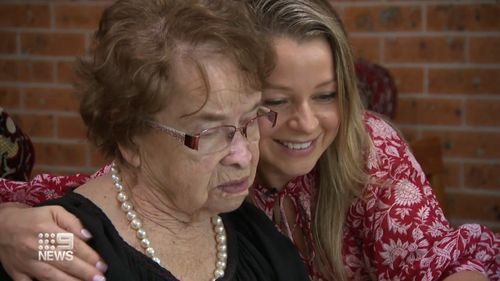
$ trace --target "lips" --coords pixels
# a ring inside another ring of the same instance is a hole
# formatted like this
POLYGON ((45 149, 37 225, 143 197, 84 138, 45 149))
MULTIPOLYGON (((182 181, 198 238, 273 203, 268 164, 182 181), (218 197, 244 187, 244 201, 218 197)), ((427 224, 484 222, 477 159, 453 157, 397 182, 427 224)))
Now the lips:
POLYGON ((239 193, 248 190, 249 186, 248 179, 248 177, 246 177, 238 180, 230 181, 226 182, 217 186, 217 188, 224 192, 229 193, 239 193))

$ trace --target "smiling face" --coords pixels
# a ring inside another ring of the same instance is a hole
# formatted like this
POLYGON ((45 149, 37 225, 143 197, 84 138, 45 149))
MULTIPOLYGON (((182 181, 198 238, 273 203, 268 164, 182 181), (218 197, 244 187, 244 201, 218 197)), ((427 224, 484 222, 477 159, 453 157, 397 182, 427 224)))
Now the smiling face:
MULTIPOLYGON (((151 133, 140 139, 141 156, 140 179, 144 185, 153 189, 161 203, 176 211, 194 216, 204 213, 212 215, 233 210, 240 206, 248 193, 248 188, 254 179, 258 157, 258 140, 248 141, 240 133, 236 133, 231 143, 227 148, 206 154, 186 147, 174 137, 161 131, 152 129, 151 133)), ((261 97, 260 92, 250 88, 242 77, 241 71, 228 59, 220 55, 213 55, 207 56, 197 60, 204 69, 209 86, 209 94, 198 69, 194 63, 179 59, 176 63, 175 72, 176 89, 169 98, 167 107, 155 116, 157 122, 186 133, 194 135, 206 129, 223 125, 242 126, 249 120, 256 116, 261 97)))
POLYGON ((293 39, 285 37, 275 37, 273 41, 277 57, 277 63, 264 88, 262 94, 263 104, 278 113, 278 118, 276 126, 272 128, 266 124, 261 124, 260 159, 259 163, 258 180, 271 187, 280 188, 287 182, 297 176, 306 174, 313 169, 322 154, 334 140, 337 134, 340 123, 340 117, 336 92, 337 86, 331 49, 327 41, 320 37, 298 42, 293 39))

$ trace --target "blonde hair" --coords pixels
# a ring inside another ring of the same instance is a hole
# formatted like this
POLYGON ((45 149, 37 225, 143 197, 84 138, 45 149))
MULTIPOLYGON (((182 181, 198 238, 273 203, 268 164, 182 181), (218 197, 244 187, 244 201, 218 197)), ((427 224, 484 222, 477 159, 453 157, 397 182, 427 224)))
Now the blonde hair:
POLYGON ((354 64, 350 47, 344 30, 339 18, 327 1, 317 0, 250 0, 251 7, 255 13, 258 27, 269 36, 284 36, 299 41, 320 37, 324 38, 329 42, 334 58, 335 70, 338 86, 339 106, 341 119, 339 133, 334 141, 320 158, 319 163, 320 183, 315 210, 313 229, 316 244, 320 258, 319 268, 328 279, 346 280, 342 254, 343 228, 348 210, 354 198, 359 195, 361 190, 368 180, 364 164, 365 160, 364 153, 370 146, 369 138, 363 123, 363 107, 356 84, 354 64))

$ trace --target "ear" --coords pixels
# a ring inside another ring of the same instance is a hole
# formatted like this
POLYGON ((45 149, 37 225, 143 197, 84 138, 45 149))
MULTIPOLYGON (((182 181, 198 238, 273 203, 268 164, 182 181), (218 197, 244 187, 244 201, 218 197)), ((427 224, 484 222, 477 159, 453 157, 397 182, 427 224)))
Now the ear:
POLYGON ((141 163, 141 159, 138 147, 135 143, 135 142, 128 146, 125 146, 121 144, 118 145, 120 152, 124 160, 130 165, 135 168, 139 168, 141 163))

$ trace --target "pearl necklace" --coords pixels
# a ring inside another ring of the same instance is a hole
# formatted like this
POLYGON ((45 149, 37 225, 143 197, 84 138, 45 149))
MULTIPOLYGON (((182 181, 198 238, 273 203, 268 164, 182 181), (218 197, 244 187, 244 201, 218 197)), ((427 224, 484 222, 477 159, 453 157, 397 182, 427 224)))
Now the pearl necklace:
MULTIPOLYGON (((116 191, 118 192, 117 199, 121 205, 121 209, 126 213, 127 220, 130 222, 129 226, 136 232, 136 236, 140 242, 141 247, 144 249, 147 256, 160 265, 161 265, 160 259, 156 255, 155 251, 151 244, 150 240, 148 239, 146 231, 142 227, 142 222, 135 211, 133 210, 133 206, 126 193, 121 179, 119 175, 119 170, 114 161, 111 166, 111 175, 116 191)), ((217 253, 217 257, 216 266, 211 281, 215 281, 224 276, 225 270, 227 263, 227 240, 224 225, 220 216, 216 215, 211 220, 215 234, 217 253)))

